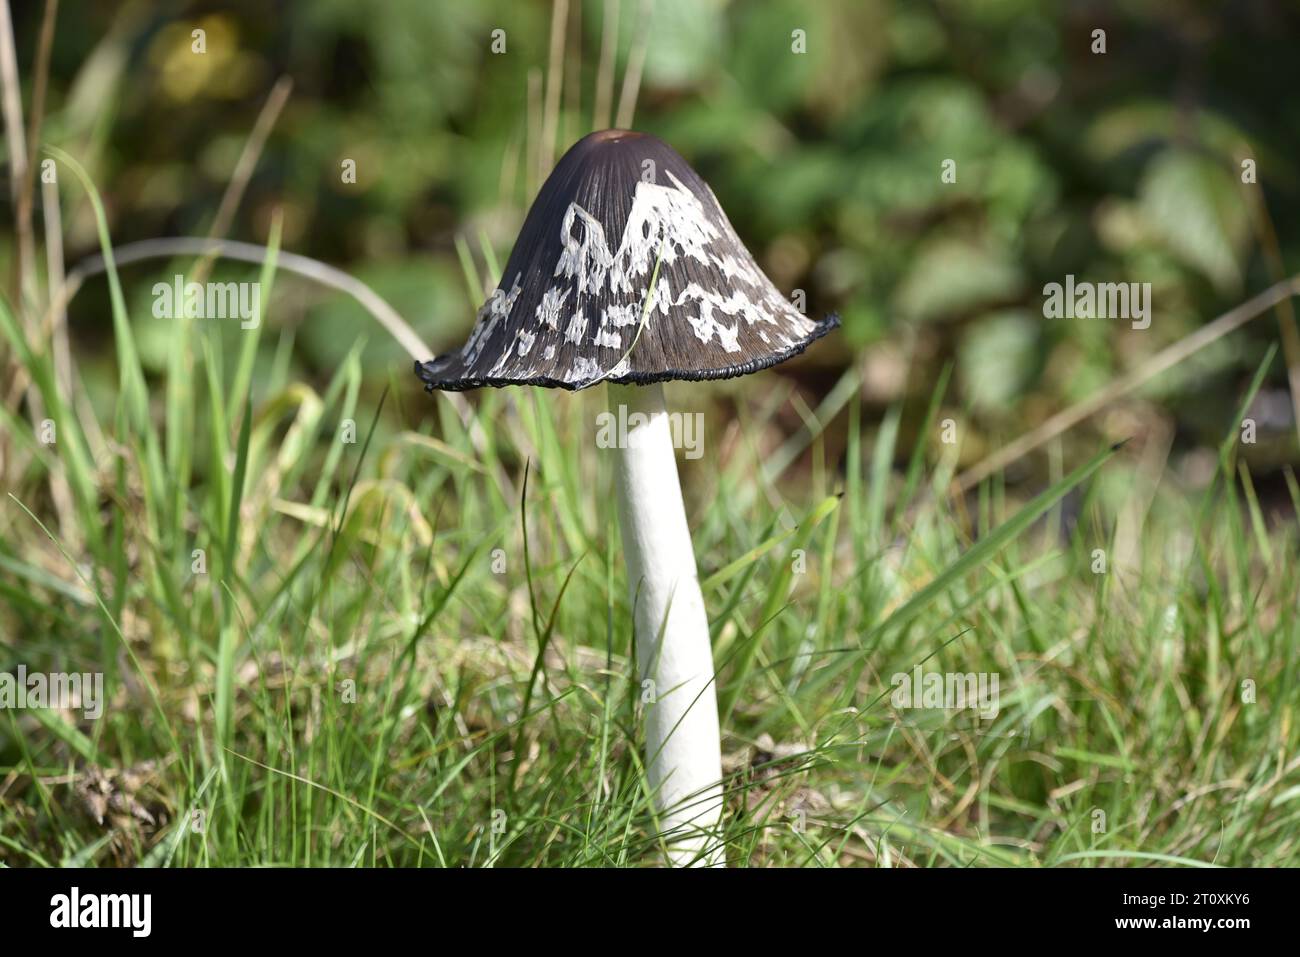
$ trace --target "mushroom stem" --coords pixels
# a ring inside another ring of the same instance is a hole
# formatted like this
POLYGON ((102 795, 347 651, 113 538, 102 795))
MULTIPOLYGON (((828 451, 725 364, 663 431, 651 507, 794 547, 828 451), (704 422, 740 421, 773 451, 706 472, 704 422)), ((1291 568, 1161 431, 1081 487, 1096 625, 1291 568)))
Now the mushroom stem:
POLYGON ((717 828, 722 808, 720 741, 712 654, 708 624, 678 478, 670 422, 660 385, 634 386, 608 384, 608 404, 621 426, 615 476, 621 532, 627 567, 630 602, 634 610, 635 643, 645 711, 647 768, 672 865, 725 866, 725 856, 717 828))

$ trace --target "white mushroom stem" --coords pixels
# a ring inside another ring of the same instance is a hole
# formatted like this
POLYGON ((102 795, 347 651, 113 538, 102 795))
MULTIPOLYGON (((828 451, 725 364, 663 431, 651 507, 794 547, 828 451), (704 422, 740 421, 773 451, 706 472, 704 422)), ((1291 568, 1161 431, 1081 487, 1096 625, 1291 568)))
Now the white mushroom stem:
POLYGON ((720 742, 712 653, 708 624, 677 472, 670 422, 660 385, 628 386, 608 385, 608 405, 620 423, 627 421, 626 435, 620 434, 615 480, 630 599, 634 612, 635 644, 645 706, 647 766, 671 863, 721 866, 726 863, 718 828, 722 805, 720 742))

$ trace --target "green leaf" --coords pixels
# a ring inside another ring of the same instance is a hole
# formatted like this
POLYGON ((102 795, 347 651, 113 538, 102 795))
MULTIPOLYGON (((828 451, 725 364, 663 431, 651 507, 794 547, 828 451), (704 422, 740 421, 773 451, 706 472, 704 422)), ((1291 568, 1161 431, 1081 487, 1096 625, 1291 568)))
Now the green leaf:
POLYGON ((914 320, 929 321, 990 306, 1014 298, 1023 287, 1023 277, 1012 259, 993 242, 977 243, 944 239, 922 250, 899 285, 895 300, 899 311, 914 320))
POLYGON ((1222 166, 1201 156, 1172 148, 1157 156, 1149 165, 1139 190, 1141 206, 1150 223, 1174 256, 1209 279, 1220 292, 1231 292, 1240 288, 1242 280, 1240 258, 1249 234, 1249 213, 1229 172, 1222 166))

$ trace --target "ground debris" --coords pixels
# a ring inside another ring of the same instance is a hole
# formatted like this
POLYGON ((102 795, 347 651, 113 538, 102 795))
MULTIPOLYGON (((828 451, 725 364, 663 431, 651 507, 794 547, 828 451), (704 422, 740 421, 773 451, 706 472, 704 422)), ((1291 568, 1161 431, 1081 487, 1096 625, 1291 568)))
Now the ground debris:
POLYGON ((136 829, 140 824, 156 826, 158 822, 156 814, 149 809, 149 804, 157 804, 154 788, 157 778, 156 762, 145 761, 124 769, 109 768, 105 769, 95 765, 87 766, 74 783, 74 789, 85 810, 98 825, 120 830, 136 829))

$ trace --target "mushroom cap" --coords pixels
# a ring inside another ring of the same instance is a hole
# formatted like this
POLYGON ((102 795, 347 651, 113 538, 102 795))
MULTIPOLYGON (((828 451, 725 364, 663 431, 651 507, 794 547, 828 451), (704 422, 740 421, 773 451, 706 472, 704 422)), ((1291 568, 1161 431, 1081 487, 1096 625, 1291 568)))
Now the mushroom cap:
POLYGON ((463 390, 485 386, 532 385, 577 390, 604 381, 626 383, 727 378, 759 370, 791 358, 840 324, 834 313, 819 321, 807 318, 782 296, 741 242, 708 186, 679 154, 657 137, 633 131, 608 130, 589 134, 566 152, 542 187, 527 216, 497 288, 479 311, 470 338, 460 349, 414 365, 427 390, 463 390))

